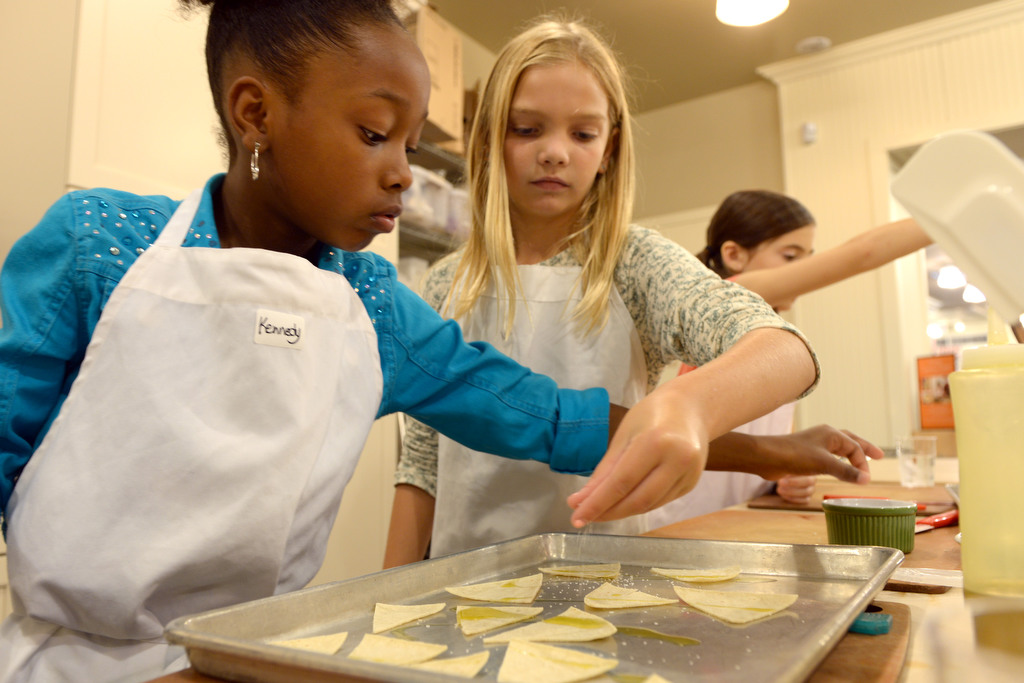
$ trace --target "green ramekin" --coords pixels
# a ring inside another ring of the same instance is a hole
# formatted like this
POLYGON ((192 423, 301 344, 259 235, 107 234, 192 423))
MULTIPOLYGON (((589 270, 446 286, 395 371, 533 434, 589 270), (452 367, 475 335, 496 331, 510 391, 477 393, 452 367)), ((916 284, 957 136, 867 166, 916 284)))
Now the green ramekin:
POLYGON ((880 546, 896 548, 908 555, 914 548, 917 505, 913 502, 870 498, 847 498, 823 500, 829 543, 839 545, 861 545, 880 546))

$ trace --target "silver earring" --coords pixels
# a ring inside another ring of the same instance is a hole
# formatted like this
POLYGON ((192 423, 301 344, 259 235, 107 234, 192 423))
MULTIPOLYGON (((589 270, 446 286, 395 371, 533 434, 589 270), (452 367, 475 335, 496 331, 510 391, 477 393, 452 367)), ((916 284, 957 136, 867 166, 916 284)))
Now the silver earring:
POLYGON ((260 144, 257 140, 255 143, 253 152, 251 156, 250 165, 252 180, 255 181, 259 178, 260 169, 259 168, 259 152, 260 144))

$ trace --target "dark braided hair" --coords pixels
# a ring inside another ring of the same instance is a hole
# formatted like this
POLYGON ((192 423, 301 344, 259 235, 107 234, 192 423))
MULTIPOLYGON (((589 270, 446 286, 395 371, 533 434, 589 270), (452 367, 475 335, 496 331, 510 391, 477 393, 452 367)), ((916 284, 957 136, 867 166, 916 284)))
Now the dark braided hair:
POLYGON ((706 246, 696 257, 723 278, 732 275, 723 263, 721 249, 725 242, 732 241, 747 249, 753 249, 767 241, 815 223, 813 216, 799 201, 785 195, 765 190, 748 190, 733 193, 724 200, 711 219, 706 234, 706 246))
MULTIPOLYGON (((206 6, 211 8, 205 48, 208 76, 215 107, 225 132, 229 129, 222 107, 224 62, 235 51, 250 57, 289 100, 294 102, 301 91, 305 76, 305 70, 311 58, 324 49, 340 47, 350 49, 354 47, 356 30, 362 25, 370 24, 403 26, 389 0, 178 0, 185 11, 206 6)), ((230 136, 226 135, 231 157, 235 154, 230 136)))

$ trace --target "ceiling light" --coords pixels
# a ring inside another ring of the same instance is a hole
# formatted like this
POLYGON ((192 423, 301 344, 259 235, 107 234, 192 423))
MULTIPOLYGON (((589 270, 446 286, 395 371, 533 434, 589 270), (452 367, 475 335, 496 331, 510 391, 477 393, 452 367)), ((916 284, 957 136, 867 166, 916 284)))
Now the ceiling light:
POLYGON ((716 15, 719 21, 725 24, 736 26, 751 26, 764 23, 780 15, 787 9, 789 4, 789 0, 717 0, 716 15))
POLYGON ((927 325, 926 332, 927 336, 932 339, 941 339, 944 335, 944 331, 942 325, 938 323, 931 323, 927 325))
POLYGON ((963 294, 963 300, 968 303, 982 303, 986 301, 986 297, 977 287, 968 284, 964 289, 963 294))
POLYGON ((955 266, 951 265, 941 267, 936 280, 936 284, 941 288, 946 289, 956 289, 965 286, 966 279, 962 272, 955 266))

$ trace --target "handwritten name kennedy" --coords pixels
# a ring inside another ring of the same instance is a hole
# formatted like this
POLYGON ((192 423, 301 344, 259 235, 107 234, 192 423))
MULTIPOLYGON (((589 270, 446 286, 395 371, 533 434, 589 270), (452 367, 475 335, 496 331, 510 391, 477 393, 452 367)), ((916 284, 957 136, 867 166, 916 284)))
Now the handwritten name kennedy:
POLYGON ((288 344, 295 344, 300 341, 302 332, 301 328, 297 325, 293 324, 286 327, 270 324, 268 316, 260 316, 258 323, 258 334, 263 334, 283 336, 288 344))

